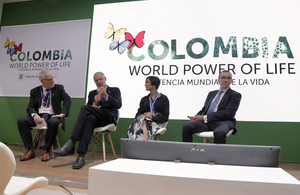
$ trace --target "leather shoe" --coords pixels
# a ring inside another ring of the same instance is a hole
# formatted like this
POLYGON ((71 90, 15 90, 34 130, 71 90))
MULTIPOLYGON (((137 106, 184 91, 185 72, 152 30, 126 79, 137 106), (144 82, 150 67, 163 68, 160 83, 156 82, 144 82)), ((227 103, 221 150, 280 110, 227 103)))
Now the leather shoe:
POLYGON ((65 143, 62 147, 55 150, 53 150, 53 153, 59 156, 66 156, 72 154, 74 154, 75 150, 74 146, 69 146, 71 145, 67 143, 69 142, 65 143))
POLYGON ((41 159, 42 162, 45 162, 50 160, 50 157, 49 152, 45 150, 41 159))
POLYGON ((73 164, 72 168, 73 166, 73 169, 80 169, 84 166, 85 162, 85 158, 81 156, 80 156, 75 160, 77 161, 73 164))
POLYGON ((20 161, 25 161, 29 160, 33 158, 35 158, 35 153, 33 151, 29 150, 28 150, 26 154, 21 158, 20 157, 20 161))

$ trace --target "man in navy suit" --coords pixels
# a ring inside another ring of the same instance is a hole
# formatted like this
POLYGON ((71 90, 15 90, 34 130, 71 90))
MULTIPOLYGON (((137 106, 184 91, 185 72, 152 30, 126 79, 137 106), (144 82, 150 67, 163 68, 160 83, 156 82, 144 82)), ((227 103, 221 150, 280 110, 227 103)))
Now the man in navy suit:
POLYGON ((89 143, 93 134, 95 127, 99 127, 107 125, 111 123, 117 124, 118 112, 122 105, 121 94, 119 88, 115 87, 110 87, 106 85, 106 79, 105 75, 101 72, 96 72, 94 75, 94 81, 97 86, 97 90, 90 91, 87 104, 82 107, 79 114, 72 133, 69 140, 60 148, 53 151, 56 154, 60 156, 65 156, 70 154, 74 154, 75 149, 74 147, 76 142, 79 141, 79 146, 77 149, 78 157, 73 165, 73 169, 78 169, 82 168, 85 162, 84 156, 87 152, 89 143))
POLYGON ((46 144, 44 148, 44 153, 41 160, 44 162, 50 160, 49 152, 57 135, 58 131, 58 127, 61 122, 64 130, 64 117, 68 117, 71 104, 71 99, 69 95, 64 91, 64 85, 54 84, 54 77, 51 72, 47 70, 44 70, 39 73, 39 79, 43 85, 33 88, 30 92, 30 99, 28 104, 27 109, 28 116, 23 116, 18 119, 18 128, 24 144, 28 150, 24 156, 19 160, 26 161, 36 157, 35 156, 32 140, 31 128, 30 128, 42 123, 42 117, 47 123, 47 129, 45 139, 46 144), (63 100, 63 108, 61 104, 63 100))
POLYGON ((220 90, 210 91, 207 97, 203 108, 194 116, 187 116, 191 120, 183 125, 182 138, 184 142, 193 142, 193 133, 198 133, 206 131, 214 131, 214 143, 226 144, 226 134, 232 129, 234 129, 233 135, 237 132, 235 115, 240 103, 241 99, 241 94, 231 89, 230 86, 232 79, 232 74, 228 71, 222 71, 219 76, 218 81, 220 85, 220 90))

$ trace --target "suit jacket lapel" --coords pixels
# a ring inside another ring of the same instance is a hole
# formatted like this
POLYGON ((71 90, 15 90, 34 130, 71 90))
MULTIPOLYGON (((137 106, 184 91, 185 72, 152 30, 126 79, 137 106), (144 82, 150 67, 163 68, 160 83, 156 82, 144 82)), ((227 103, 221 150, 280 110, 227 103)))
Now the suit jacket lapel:
POLYGON ((42 93, 41 95, 42 91, 42 88, 43 90, 42 85, 38 87, 36 93, 36 98, 38 99, 36 99, 38 107, 39 108, 41 106, 42 102, 42 93))
POLYGON ((110 93, 110 88, 107 84, 107 89, 106 90, 107 94, 111 95, 110 94, 111 92, 110 93))
POLYGON ((224 95, 220 102, 218 107, 223 104, 223 103, 227 98, 228 100, 228 98, 230 95, 232 91, 230 88, 229 88, 224 95))
MULTIPOLYGON (((54 104, 53 105, 54 98, 56 91, 56 86, 55 84, 53 88, 51 88, 51 94, 50 98, 51 96, 51 100, 52 108, 54 104)), ((55 108, 53 108, 53 109, 54 109, 55 108)))
POLYGON ((213 91, 210 96, 209 98, 208 96, 208 104, 205 110, 205 112, 206 114, 208 110, 212 102, 212 101, 216 95, 218 91, 218 90, 214 91, 213 91))

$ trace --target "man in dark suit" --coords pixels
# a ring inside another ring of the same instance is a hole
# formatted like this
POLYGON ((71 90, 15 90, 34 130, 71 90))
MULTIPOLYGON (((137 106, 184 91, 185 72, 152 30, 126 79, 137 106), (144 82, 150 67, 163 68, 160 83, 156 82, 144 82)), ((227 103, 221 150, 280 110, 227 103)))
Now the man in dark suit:
POLYGON ((232 79, 232 74, 228 71, 222 71, 219 76, 218 81, 220 85, 220 89, 210 92, 207 97, 203 108, 194 116, 187 116, 191 120, 183 125, 182 138, 184 142, 193 142, 193 133, 198 133, 206 131, 214 131, 214 143, 219 143, 226 144, 226 134, 232 129, 234 129, 233 135, 237 132, 235 115, 240 103, 241 98, 241 94, 231 89, 230 86, 232 79))
POLYGON ((17 122, 19 131, 25 146, 28 150, 24 156, 19 160, 26 161, 35 158, 35 154, 32 141, 31 127, 35 126, 42 123, 42 120, 45 120, 47 124, 47 129, 45 139, 46 144, 44 148, 44 152, 41 161, 45 162, 46 161, 50 160, 49 152, 56 137, 58 132, 58 127, 61 122, 64 130, 64 117, 68 117, 71 104, 71 99, 69 95, 65 92, 63 85, 54 84, 54 77, 51 72, 47 70, 44 70, 39 73, 39 79, 43 85, 33 88, 30 92, 30 99, 28 104, 27 109, 28 116, 23 116, 19 118, 17 122), (63 107, 60 105, 63 100, 63 107))
POLYGON ((73 165, 73 169, 79 169, 83 167, 85 162, 84 156, 87 152, 89 143, 93 134, 95 127, 99 127, 107 125, 111 123, 117 124, 118 112, 122 105, 121 94, 119 88, 115 87, 110 87, 106 85, 106 79, 105 75, 101 72, 96 72, 94 75, 94 81, 97 86, 97 90, 90 91, 87 104, 82 107, 79 114, 72 133, 69 140, 60 148, 53 151, 56 155, 65 156, 70 154, 74 154, 75 149, 74 147, 76 142, 79 141, 79 145, 77 149, 78 157, 73 165))

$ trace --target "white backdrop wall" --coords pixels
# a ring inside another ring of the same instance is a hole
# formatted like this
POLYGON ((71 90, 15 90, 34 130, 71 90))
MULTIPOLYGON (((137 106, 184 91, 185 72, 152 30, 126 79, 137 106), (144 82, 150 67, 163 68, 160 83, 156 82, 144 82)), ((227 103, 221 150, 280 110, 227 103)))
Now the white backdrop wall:
POLYGON ((121 117, 128 118, 134 117, 142 97, 149 93, 144 90, 145 77, 152 75, 157 76, 162 80, 158 91, 168 96, 170 103, 170 119, 187 119, 186 115, 194 115, 201 109, 208 92, 219 88, 217 78, 220 71, 225 70, 231 70, 233 77, 231 88, 242 94, 242 100, 236 118, 241 121, 273 121, 300 122, 300 102, 298 98, 300 94, 299 60, 300 44, 298 19, 300 18, 299 10, 300 6, 299 1, 295 0, 283 1, 279 0, 253 1, 229 0, 213 0, 209 1, 199 0, 166 0, 162 1, 144 1, 95 5, 92 29, 90 60, 88 78, 87 93, 96 88, 92 76, 96 71, 102 71, 107 75, 107 85, 120 87, 122 95, 123 106, 120 112, 121 117), (126 48, 125 33, 130 33, 136 40, 137 44, 143 43, 142 48, 134 44, 130 49, 126 48), (109 23, 113 24, 113 35, 109 38, 104 36, 108 31, 109 23), (143 40, 141 34, 142 30, 145 31, 143 40), (118 30, 124 31, 118 36, 118 30))
POLYGON ((85 93, 88 50, 91 20, 81 20, 62 22, 14 26, 6 26, 1 28, 0 49, 0 96, 14 96, 25 97, 29 96, 30 89, 41 84, 38 78, 39 72, 45 69, 50 70, 55 77, 55 83, 63 84, 66 90, 71 97, 84 98, 85 93))

